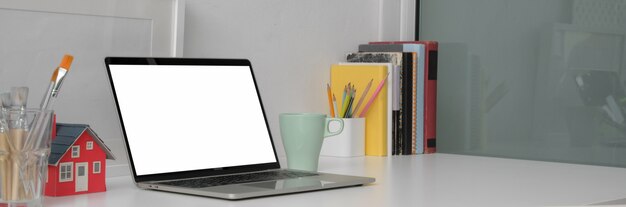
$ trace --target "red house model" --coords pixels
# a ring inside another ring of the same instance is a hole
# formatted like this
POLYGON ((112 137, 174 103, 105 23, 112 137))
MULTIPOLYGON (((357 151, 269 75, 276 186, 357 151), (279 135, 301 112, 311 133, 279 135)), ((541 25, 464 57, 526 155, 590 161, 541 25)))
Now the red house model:
POLYGON ((80 124, 71 124, 57 123, 52 131, 53 137, 50 156, 48 162, 48 175, 46 179, 45 191, 45 195, 50 196, 60 196, 98 192, 106 191, 106 186, 105 182, 106 174, 106 159, 115 159, 111 151, 88 125, 80 124))

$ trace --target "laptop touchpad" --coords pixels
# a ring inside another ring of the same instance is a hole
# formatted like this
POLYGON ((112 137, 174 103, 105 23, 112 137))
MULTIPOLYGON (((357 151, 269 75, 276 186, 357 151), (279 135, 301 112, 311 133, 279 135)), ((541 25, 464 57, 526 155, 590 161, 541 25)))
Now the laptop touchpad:
POLYGON ((282 180, 261 182, 245 184, 238 184, 221 186, 217 186, 205 188, 205 190, 216 192, 233 194, 240 193, 246 193, 263 191, 274 190, 279 190, 299 188, 320 188, 324 186, 324 184, 329 184, 334 182, 322 181, 318 178, 312 177, 301 177, 303 178, 298 178, 282 180))
POLYGON ((264 188, 256 186, 252 186, 245 184, 235 184, 233 185, 216 186, 212 187, 205 188, 203 189, 207 191, 216 192, 230 194, 234 194, 247 193, 263 191, 269 190, 268 188, 264 188))
POLYGON ((303 178, 288 179, 284 180, 272 181, 263 182, 247 184, 244 184, 244 186, 256 187, 261 188, 276 190, 293 188, 297 188, 306 187, 304 188, 313 187, 321 187, 323 186, 322 181, 321 181, 317 178, 301 177, 303 178))

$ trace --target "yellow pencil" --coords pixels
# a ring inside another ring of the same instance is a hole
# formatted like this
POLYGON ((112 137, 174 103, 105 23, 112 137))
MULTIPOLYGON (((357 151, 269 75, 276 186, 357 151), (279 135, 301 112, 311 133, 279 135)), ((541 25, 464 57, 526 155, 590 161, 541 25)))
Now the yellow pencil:
POLYGON ((348 104, 349 98, 349 94, 348 96, 350 89, 349 90, 350 85, 349 87, 350 82, 345 88, 344 92, 344 96, 342 102, 342 106, 340 113, 340 118, 344 118, 348 104))

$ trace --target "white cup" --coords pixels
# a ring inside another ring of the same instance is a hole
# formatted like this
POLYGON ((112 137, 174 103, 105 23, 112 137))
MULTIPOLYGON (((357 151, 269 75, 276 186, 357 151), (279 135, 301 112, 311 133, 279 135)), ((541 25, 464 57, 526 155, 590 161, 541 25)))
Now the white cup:
MULTIPOLYGON (((365 146, 365 118, 343 118, 344 126, 343 130, 340 134, 333 136, 328 137, 325 139, 321 150, 320 155, 324 156, 341 157, 351 157, 364 156, 365 146)), ((329 127, 329 131, 334 132, 334 127, 332 123, 329 127)))

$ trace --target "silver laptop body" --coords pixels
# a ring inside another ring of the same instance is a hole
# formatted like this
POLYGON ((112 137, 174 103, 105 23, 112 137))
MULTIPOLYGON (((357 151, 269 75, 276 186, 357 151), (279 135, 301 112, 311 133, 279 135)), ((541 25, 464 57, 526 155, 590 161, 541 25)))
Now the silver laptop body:
POLYGON ((132 175, 136 184, 140 188, 228 199, 239 199, 361 185, 374 182, 375 178, 281 169, 271 135, 250 62, 244 59, 198 59, 176 58, 124 57, 106 57, 105 62, 124 137, 132 175))

